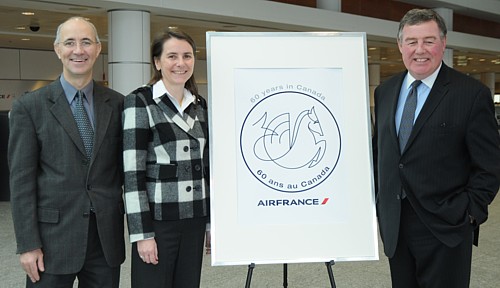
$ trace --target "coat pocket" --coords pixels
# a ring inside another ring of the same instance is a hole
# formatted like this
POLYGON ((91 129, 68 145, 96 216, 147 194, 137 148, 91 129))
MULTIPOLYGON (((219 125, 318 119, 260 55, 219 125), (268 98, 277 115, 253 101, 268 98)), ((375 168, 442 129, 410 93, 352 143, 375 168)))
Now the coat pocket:
POLYGON ((38 220, 39 222, 55 224, 59 222, 59 217, 60 213, 58 209, 48 208, 38 207, 38 220))
POLYGON ((146 177, 156 179, 168 179, 177 178, 177 165, 171 164, 151 164, 146 166, 146 177))

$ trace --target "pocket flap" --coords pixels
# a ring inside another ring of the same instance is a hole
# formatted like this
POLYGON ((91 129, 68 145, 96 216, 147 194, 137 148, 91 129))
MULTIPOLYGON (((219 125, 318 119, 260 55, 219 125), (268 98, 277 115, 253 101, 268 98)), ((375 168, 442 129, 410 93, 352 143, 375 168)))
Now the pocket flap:
POLYGON ((146 166, 146 175, 148 178, 159 179, 164 179, 177 178, 177 165, 171 164, 151 164, 146 166))
POLYGON ((38 211, 38 220, 39 222, 50 223, 58 223, 59 221, 59 215, 60 213, 58 209, 46 208, 40 208, 39 206, 38 211))

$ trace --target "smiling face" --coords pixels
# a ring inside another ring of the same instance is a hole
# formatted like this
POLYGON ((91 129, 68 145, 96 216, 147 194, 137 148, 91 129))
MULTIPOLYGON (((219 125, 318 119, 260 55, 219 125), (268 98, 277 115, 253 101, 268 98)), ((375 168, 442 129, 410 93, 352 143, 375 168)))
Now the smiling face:
POLYGON ((163 50, 160 56, 154 60, 156 69, 161 71, 162 80, 167 88, 172 88, 178 86, 184 87, 185 84, 192 75, 194 67, 195 59, 192 46, 186 41, 175 38, 170 38, 163 43, 163 50))
POLYGON ((54 49, 63 65, 63 71, 64 77, 68 82, 72 83, 76 82, 85 84, 91 81, 92 77, 92 68, 101 50, 101 44, 97 41, 95 33, 91 26, 84 19, 70 19, 62 25, 60 29, 59 42, 54 44, 54 49))
POLYGON ((422 80, 429 76, 438 68, 442 61, 446 45, 446 37, 441 37, 439 28, 435 21, 429 21, 414 25, 407 25, 403 27, 402 32, 401 39, 398 40, 399 49, 402 55, 403 62, 411 75, 418 80, 422 80))

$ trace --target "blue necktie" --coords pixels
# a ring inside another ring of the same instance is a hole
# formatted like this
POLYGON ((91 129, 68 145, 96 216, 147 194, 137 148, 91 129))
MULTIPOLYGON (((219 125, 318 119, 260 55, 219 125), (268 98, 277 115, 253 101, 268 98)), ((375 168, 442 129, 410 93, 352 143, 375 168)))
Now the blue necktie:
POLYGON ((87 159, 90 159, 92 155, 92 151, 94 139, 94 132, 87 113, 84 107, 83 103, 83 99, 85 96, 83 92, 78 91, 75 97, 76 97, 74 116, 79 132, 85 148, 87 159))
POLYGON ((423 82, 419 80, 415 80, 411 85, 411 90, 408 95, 405 103, 400 124, 398 138, 399 139, 400 153, 402 154, 409 138, 413 127, 415 112, 417 104, 417 87, 423 82))

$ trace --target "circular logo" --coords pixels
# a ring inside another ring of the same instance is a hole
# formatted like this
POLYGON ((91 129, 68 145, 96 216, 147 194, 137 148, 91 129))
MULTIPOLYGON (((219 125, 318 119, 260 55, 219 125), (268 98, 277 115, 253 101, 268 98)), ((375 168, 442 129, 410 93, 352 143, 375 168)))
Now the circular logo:
POLYGON ((301 92, 285 91, 270 95, 260 101, 249 111, 242 124, 240 138, 240 147, 243 159, 246 165, 255 178, 268 187, 278 191, 290 193, 302 192, 313 188, 319 185, 329 177, 335 168, 340 157, 341 143, 340 131, 334 116, 325 105, 313 96, 301 92))

